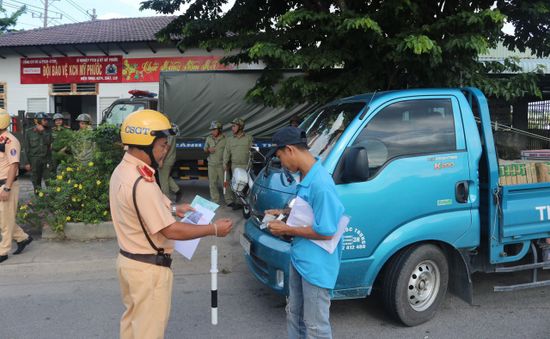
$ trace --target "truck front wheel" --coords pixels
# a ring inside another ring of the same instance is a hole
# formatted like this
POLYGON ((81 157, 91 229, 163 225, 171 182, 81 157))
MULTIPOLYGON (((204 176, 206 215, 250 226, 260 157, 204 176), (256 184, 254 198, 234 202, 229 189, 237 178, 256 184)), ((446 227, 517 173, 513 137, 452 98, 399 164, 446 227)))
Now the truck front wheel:
POLYGON ((448 263, 445 255, 438 246, 427 244, 407 249, 397 255, 389 264, 385 276, 382 290, 384 305, 389 314, 408 326, 414 326, 432 319, 445 296, 448 284, 448 263))

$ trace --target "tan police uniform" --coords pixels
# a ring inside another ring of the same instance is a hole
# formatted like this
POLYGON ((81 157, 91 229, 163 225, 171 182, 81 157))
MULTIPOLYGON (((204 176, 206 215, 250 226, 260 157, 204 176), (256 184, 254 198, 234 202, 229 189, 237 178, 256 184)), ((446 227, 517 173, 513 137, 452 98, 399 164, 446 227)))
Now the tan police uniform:
MULTIPOLYGON (((18 181, 13 181, 9 197, 7 201, 0 201, 0 233, 2 238, 0 244, 0 255, 7 255, 11 248, 13 240, 20 242, 26 240, 29 236, 16 223, 16 218, 19 190, 19 185, 18 181)), ((0 153, 0 182, 4 181, 0 187, 1 191, 5 186, 5 181, 7 178, 10 165, 20 162, 20 154, 21 146, 19 141, 9 131, 4 131, 0 136, 0 143, 5 143, 5 151, 0 153)))
MULTIPOLYGON (((111 178, 109 192, 111 213, 120 249, 133 254, 156 254, 143 232, 133 202, 132 191, 135 181, 141 176, 145 177, 138 184, 136 190, 136 202, 145 228, 154 244, 160 248, 164 248, 166 253, 172 253, 174 242, 162 235, 160 231, 176 221, 171 212, 170 201, 163 193, 154 180, 154 170, 143 162, 130 154, 126 153, 121 162, 114 171, 111 178), (139 168, 149 172, 150 176, 140 174, 139 168)), ((142 262, 119 255, 117 261, 117 269, 121 290, 123 303, 126 309, 121 319, 120 338, 163 338, 170 312, 173 276, 170 268, 142 262)))

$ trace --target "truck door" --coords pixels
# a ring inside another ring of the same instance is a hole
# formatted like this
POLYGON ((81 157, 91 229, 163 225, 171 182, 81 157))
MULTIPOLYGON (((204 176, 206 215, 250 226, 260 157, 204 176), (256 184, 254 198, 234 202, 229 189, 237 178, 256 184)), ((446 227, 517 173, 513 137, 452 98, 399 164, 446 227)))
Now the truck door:
MULTIPOLYGON (((472 223, 471 202, 466 189, 474 190, 476 185, 471 183, 469 163, 457 98, 436 96, 419 99, 401 99, 385 102, 370 112, 362 126, 351 139, 347 147, 362 147, 367 150, 370 174, 368 181, 345 183, 337 182, 337 190, 346 209, 346 214, 351 215, 351 221, 343 237, 344 250, 342 268, 336 289, 353 286, 361 286, 362 282, 353 280, 362 279, 356 270, 367 270, 375 255, 387 255, 376 251, 384 243, 392 242, 391 246, 399 248, 411 242, 433 239, 454 243, 458 242, 472 223)), ((480 239, 469 239, 476 243, 480 239)))

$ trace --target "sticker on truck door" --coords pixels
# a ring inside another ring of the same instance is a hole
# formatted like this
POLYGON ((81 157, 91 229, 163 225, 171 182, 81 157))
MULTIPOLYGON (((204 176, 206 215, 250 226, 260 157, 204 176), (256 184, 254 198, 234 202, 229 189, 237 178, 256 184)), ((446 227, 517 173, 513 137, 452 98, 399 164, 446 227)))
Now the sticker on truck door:
POLYGON ((343 250, 361 250, 366 248, 366 242, 365 237, 363 233, 360 229, 352 227, 346 227, 345 232, 343 236, 343 250))
POLYGON ((441 200, 437 200, 437 206, 445 206, 452 205, 452 199, 439 199, 441 200))

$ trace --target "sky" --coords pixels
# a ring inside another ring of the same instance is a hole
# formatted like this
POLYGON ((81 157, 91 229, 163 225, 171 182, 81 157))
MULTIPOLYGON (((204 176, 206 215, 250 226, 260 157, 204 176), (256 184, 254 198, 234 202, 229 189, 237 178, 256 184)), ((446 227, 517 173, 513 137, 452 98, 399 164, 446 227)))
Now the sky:
MULTIPOLYGON (((106 19, 150 16, 162 15, 150 10, 144 11, 139 11, 140 0, 54 0, 56 1, 49 0, 48 26, 54 26, 91 20, 91 15, 94 8, 98 19, 106 19)), ((11 14, 18 8, 23 5, 27 5, 27 12, 20 17, 15 28, 29 30, 29 29, 42 28, 44 24, 44 0, 0 0, 0 4, 11 14)))
MULTIPOLYGON (((139 8, 141 0, 49 0, 49 15, 48 26, 53 26, 91 20, 90 14, 95 10, 98 19, 124 18, 163 15, 150 10, 140 11, 139 8)), ((44 0, 0 0, 0 4, 10 13, 23 5, 27 4, 27 12, 20 17, 15 28, 28 30, 43 27, 44 22, 43 18, 44 12, 44 0)), ((513 34, 513 26, 506 24, 503 30, 509 34, 513 34)), ((226 8, 230 8, 234 1, 229 1, 226 8)), ((181 11, 175 14, 181 14, 181 11)))

